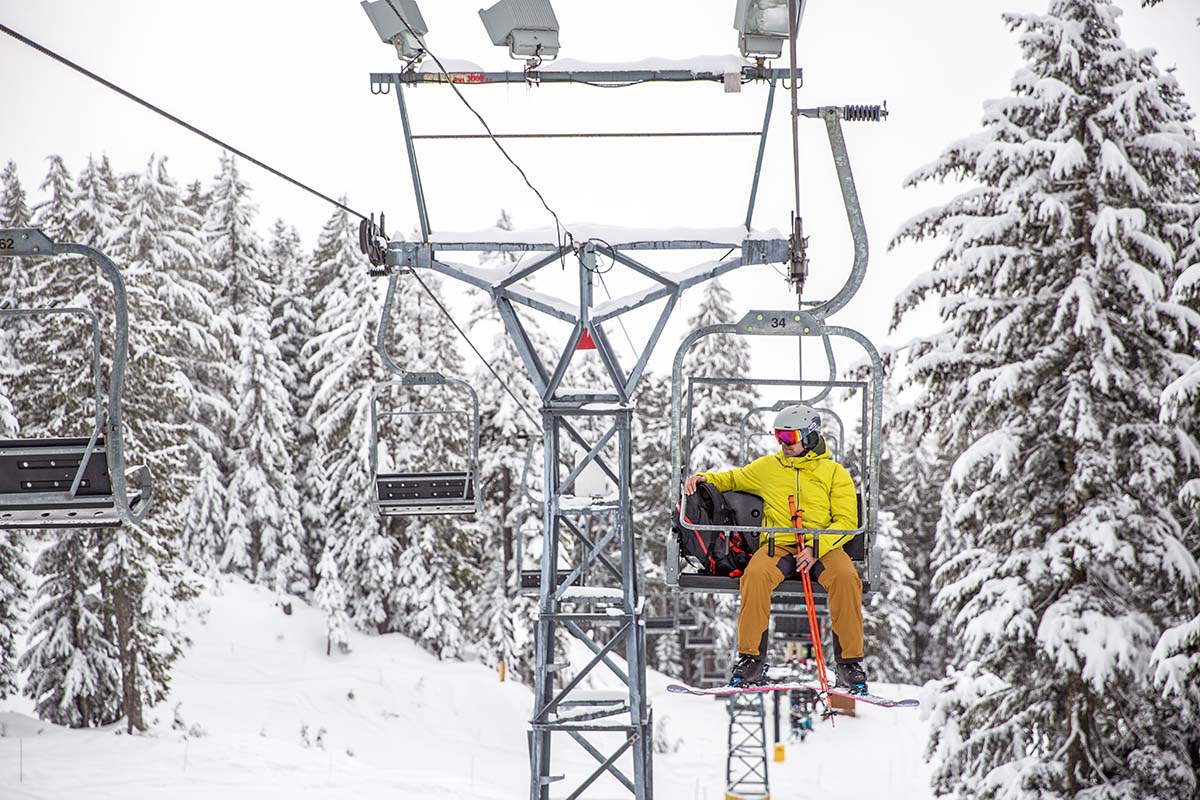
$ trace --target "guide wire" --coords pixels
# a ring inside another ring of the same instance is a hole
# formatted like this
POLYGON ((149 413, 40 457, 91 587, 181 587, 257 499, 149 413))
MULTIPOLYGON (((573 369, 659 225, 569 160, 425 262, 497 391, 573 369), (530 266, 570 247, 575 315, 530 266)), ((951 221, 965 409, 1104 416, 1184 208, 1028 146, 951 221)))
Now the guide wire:
POLYGON ((45 46, 0 23, 0 31, 117 93, 201 137, 223 148, 323 200, 365 221, 369 220, 367 216, 279 170, 249 155, 243 151, 130 92, 45 46))

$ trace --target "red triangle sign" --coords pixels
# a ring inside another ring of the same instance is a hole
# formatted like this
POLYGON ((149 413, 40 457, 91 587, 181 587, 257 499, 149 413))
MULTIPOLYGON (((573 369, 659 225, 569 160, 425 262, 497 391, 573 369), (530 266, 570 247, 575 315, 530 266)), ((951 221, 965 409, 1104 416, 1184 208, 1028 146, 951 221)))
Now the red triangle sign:
POLYGON ((576 348, 578 350, 595 350, 596 346, 590 334, 589 329, 585 328, 576 348))

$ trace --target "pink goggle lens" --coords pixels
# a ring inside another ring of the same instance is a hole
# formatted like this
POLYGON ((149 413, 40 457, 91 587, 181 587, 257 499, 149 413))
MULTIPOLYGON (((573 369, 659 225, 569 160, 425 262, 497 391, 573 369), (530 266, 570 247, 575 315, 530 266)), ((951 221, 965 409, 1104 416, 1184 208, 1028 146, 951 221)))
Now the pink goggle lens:
POLYGON ((801 438, 801 432, 794 430, 787 430, 775 429, 775 436, 777 440, 784 445, 793 445, 799 443, 801 438))

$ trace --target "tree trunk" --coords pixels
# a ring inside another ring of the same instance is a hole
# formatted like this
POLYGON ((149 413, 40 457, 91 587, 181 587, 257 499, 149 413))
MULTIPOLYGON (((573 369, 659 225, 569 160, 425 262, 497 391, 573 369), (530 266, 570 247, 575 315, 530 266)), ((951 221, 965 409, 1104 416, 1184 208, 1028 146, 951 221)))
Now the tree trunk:
POLYGON ((140 594, 129 581, 119 580, 113 591, 113 602, 117 631, 117 640, 121 669, 123 708, 127 721, 127 733, 146 730, 137 682, 137 654, 132 644, 135 610, 140 604, 140 594))

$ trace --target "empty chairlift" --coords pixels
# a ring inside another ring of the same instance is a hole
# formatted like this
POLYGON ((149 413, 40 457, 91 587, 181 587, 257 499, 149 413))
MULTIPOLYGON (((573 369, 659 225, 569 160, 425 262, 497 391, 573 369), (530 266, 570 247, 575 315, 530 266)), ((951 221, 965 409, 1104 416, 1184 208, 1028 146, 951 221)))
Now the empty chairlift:
POLYGON ((65 254, 82 255, 99 266, 112 285, 114 305, 114 341, 111 374, 107 393, 103 386, 100 364, 100 325, 94 310, 82 308, 0 308, 0 323, 24 317, 79 316, 87 319, 91 330, 91 365, 95 412, 89 437, 0 440, 0 529, 54 527, 111 527, 140 522, 149 511, 152 485, 148 467, 136 466, 127 473, 124 454, 121 406, 128 347, 128 317, 126 292, 120 272, 109 258, 91 247, 69 243, 53 243, 38 229, 0 229, 0 257, 45 257, 65 254))
POLYGON ((467 382, 435 372, 405 372, 391 357, 386 347, 399 272, 390 275, 375 346, 385 367, 397 375, 398 379, 377 384, 372 390, 370 406, 370 466, 374 484, 373 509, 382 516, 427 515, 474 515, 481 509, 481 498, 477 488, 480 421, 478 394, 467 382), (428 445, 428 436, 446 437, 451 445, 443 450, 456 451, 460 458, 435 470, 400 471, 392 465, 425 461, 417 454, 428 445), (387 463, 380 465, 381 425, 404 438, 401 444, 410 450, 400 459, 392 449, 385 450, 387 463), (402 392, 409 399, 397 405, 396 392, 402 392), (429 421, 441 421, 441 425, 421 425, 429 421), (425 398, 418 404, 412 399, 420 396, 425 398))
POLYGON ((371 455, 375 489, 374 508, 382 516, 417 515, 476 514, 480 506, 480 498, 476 488, 479 439, 479 414, 477 393, 465 382, 436 373, 406 373, 400 380, 381 383, 374 388, 371 399, 371 455), (415 422, 423 418, 443 419, 451 423, 441 426, 442 435, 450 434, 461 449, 460 469, 404 472, 380 469, 380 421, 396 423, 403 430, 405 421, 415 422), (410 389, 432 386, 454 387, 460 390, 464 405, 424 405, 419 408, 387 405, 390 394, 397 388, 410 389))

